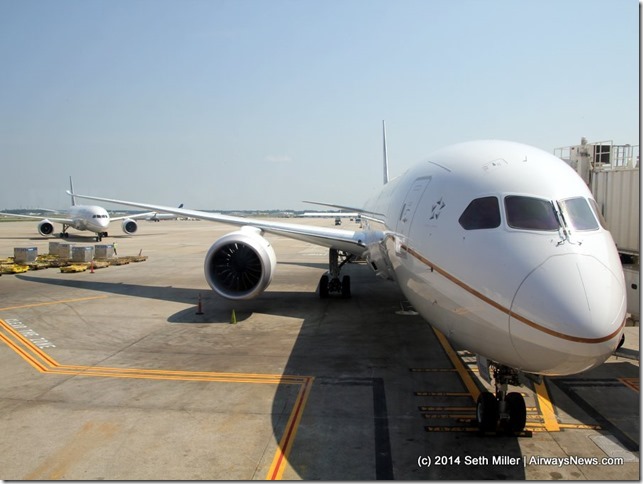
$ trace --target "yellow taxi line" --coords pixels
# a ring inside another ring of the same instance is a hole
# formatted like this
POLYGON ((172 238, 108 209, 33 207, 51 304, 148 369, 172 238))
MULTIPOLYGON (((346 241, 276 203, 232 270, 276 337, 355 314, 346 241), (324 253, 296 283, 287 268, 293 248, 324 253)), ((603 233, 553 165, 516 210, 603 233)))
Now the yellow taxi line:
POLYGON ((287 458, 292 448, 300 421, 309 395, 312 388, 313 378, 309 377, 308 381, 301 386, 299 393, 292 412, 291 413, 283 435, 280 441, 272 463, 265 480, 281 480, 284 472, 287 466, 287 458))
POLYGON ((448 341, 446 337, 437 329, 433 328, 437 338, 447 354, 447 355, 460 376, 467 389, 474 401, 477 401, 480 391, 462 362, 462 361, 448 341))
POLYGON ((314 377, 266 374, 230 373, 144 369, 99 367, 76 365, 64 365, 59 363, 10 326, 4 321, 0 319, 0 327, 10 334, 10 337, 0 331, 0 340, 41 373, 78 376, 143 379, 152 380, 193 381, 239 383, 284 384, 300 384, 300 389, 268 473, 265 480, 280 480, 287 466, 287 460, 292 448, 299 425, 314 381, 314 377))
MULTIPOLYGON (((468 391, 474 400, 477 400, 480 391, 456 352, 443 334, 434 328, 434 331, 437 337, 455 368, 462 379, 468 391)), ((560 425, 558 421, 545 384, 544 383, 534 385, 541 415, 544 421, 544 426, 547 431, 554 432, 560 431, 560 425)))
POLYGON ((46 302, 29 304, 23 305, 0 308, 0 311, 20 309, 35 307, 51 305, 61 304, 99 299, 103 299, 109 297, 106 295, 102 295, 100 296, 95 296, 80 298, 71 299, 46 302))
POLYGON ((551 432, 556 432, 560 431, 560 427, 544 381, 544 380, 540 383, 534 383, 536 393, 541 414, 544 420, 544 424, 546 429, 551 432))

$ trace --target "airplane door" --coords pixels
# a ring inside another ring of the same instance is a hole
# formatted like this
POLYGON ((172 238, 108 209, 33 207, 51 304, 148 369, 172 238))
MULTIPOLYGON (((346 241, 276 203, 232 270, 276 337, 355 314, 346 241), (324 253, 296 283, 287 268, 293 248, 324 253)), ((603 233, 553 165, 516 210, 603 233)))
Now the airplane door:
POLYGON ((408 236, 409 232, 416 210, 421 199, 431 181, 432 177, 428 176, 416 179, 409 190, 402 206, 396 228, 397 232, 402 234, 408 236))

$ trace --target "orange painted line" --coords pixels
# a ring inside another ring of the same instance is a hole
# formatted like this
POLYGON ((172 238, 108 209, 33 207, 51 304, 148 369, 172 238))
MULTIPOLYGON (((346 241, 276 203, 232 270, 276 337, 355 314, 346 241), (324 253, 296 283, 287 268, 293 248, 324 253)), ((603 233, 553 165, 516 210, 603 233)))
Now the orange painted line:
POLYGON ((42 359, 50 366, 49 372, 63 371, 67 374, 76 373, 76 374, 125 377, 130 374, 137 378, 200 381, 238 382, 247 383, 292 384, 300 384, 305 383, 307 377, 272 374, 224 373, 209 372, 144 369, 105 367, 92 366, 64 365, 59 363, 52 358, 4 321, 0 319, 0 325, 9 332, 25 346, 42 359))
POLYGON ((0 333, 0 339, 4 342, 19 355, 33 367, 37 370, 42 373, 48 372, 46 366, 41 364, 34 358, 24 350, 15 344, 8 338, 4 334, 0 333))
POLYGON ((287 464, 287 459, 291 451, 304 408, 311 390, 314 378, 308 376, 308 380, 301 387, 294 407, 289 417, 285 432, 280 441, 272 463, 266 478, 266 480, 281 480, 287 464))
POLYGON ((24 305, 1 308, 0 307, 0 311, 19 309, 35 307, 52 305, 61 304, 91 300, 107 298, 107 295, 100 296, 94 296, 90 297, 80 298, 65 300, 55 301, 40 303, 36 303, 24 305))
POLYGON ((13 335, 13 337, 21 341, 23 345, 28 347, 28 348, 39 356, 51 366, 59 366, 58 363, 41 350, 23 335, 10 325, 3 320, 0 319, 0 324, 5 330, 13 335))
POLYGON ((638 393, 640 393, 640 379, 638 378, 618 378, 619 381, 625 385, 638 393))
POLYGON ((292 411, 289 416, 284 433, 279 443, 278 448, 266 479, 273 480, 280 480, 287 466, 287 460, 293 446, 296 435, 312 386, 314 378, 309 376, 304 376, 220 373, 210 372, 120 368, 97 367, 74 365, 64 365, 59 363, 35 345, 22 334, 0 319, 0 328, 10 333, 10 337, 0 331, 0 340, 41 373, 77 376, 140 379, 153 380, 196 381, 236 383, 287 384, 296 384, 301 385, 292 411))

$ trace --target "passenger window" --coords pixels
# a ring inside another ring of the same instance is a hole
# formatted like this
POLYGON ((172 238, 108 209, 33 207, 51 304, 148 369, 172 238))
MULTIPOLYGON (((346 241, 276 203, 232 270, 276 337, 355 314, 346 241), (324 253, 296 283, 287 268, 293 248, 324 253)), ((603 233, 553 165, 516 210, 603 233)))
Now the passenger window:
POLYGON ((579 231, 596 230, 599 228, 598 223, 586 199, 581 197, 558 201, 560 204, 567 223, 574 229, 579 231))
POLYGON ((471 202, 459 218, 460 225, 466 230, 490 229, 499 227, 501 222, 498 199, 492 196, 475 199, 471 202))
POLYGON ((521 196, 507 196, 505 199, 505 207, 507 215, 507 224, 512 228, 528 230, 551 231, 558 230, 559 226, 554 210, 552 202, 543 199, 521 196))

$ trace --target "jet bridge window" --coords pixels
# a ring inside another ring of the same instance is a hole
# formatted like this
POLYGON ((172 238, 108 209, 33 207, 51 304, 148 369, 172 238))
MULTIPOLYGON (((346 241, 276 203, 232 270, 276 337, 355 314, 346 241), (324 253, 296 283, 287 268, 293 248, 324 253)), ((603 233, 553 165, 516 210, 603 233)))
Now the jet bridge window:
POLYGON ((587 200, 581 197, 558 201, 561 207, 566 221, 573 229, 580 231, 596 230, 599 228, 598 223, 587 200))
POLYGON ((554 231, 559 229, 559 225, 556 216, 552 202, 547 200, 522 196, 507 196, 505 199, 505 207, 507 218, 507 224, 511 227, 516 229, 546 231, 554 231))
POLYGON ((476 199, 471 202, 459 218, 460 225, 466 230, 490 229, 499 227, 501 221, 499 207, 499 203, 497 197, 490 196, 476 199))

